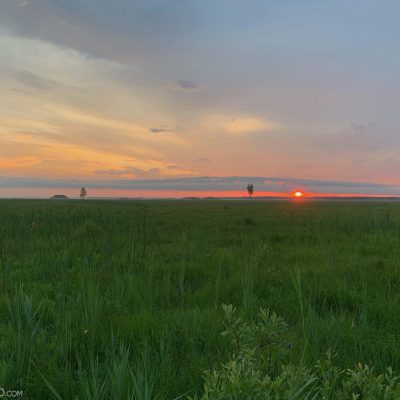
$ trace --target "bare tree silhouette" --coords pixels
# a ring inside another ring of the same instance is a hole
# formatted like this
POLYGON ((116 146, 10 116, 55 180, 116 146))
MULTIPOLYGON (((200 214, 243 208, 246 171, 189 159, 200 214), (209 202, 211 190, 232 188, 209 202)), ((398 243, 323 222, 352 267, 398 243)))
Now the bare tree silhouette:
POLYGON ((247 190, 250 197, 252 197, 254 190, 254 185, 251 183, 247 185, 247 190))
POLYGON ((83 201, 87 195, 87 191, 86 191, 85 187, 82 187, 80 191, 80 197, 83 201))

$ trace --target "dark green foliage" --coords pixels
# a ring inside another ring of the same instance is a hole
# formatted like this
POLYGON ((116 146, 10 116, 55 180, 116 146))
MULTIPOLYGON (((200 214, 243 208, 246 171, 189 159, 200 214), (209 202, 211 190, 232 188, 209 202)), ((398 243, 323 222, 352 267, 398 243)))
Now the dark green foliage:
MULTIPOLYGON (((284 355, 289 365, 301 362, 310 369, 329 347, 338 355, 334 363, 342 368, 351 368, 359 362, 374 366, 377 372, 384 372, 389 365, 400 371, 400 349, 398 345, 398 328, 400 324, 400 270, 398 264, 400 249, 400 207, 397 203, 369 202, 277 202, 252 200, 248 201, 220 201, 216 200, 107 202, 103 201, 0 201, 0 386, 24 391, 26 398, 94 399, 131 398, 135 392, 135 399, 157 398, 170 400, 187 392, 200 394, 202 372, 229 359, 230 345, 219 333, 222 329, 220 304, 236 304, 247 320, 252 321, 261 306, 267 307, 286 317, 291 328, 284 336, 291 351, 284 355)), ((273 362, 268 372, 273 376, 277 373, 273 362)))

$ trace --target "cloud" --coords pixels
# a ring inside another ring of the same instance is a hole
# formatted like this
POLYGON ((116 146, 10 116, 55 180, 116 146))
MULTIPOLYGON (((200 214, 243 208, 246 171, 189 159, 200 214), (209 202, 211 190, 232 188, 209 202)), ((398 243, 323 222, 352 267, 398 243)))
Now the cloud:
POLYGON ((400 138, 397 133, 386 126, 373 122, 366 124, 355 124, 341 131, 328 134, 321 134, 313 136, 310 141, 311 146, 322 150, 333 155, 343 153, 366 153, 384 149, 389 149, 394 146, 396 147, 400 145, 400 138))
POLYGON ((151 128, 148 130, 152 133, 157 133, 170 132, 171 130, 172 129, 164 128, 151 128))
POLYGON ((39 76, 35 74, 25 70, 17 69, 19 70, 14 70, 12 74, 14 78, 25 86, 41 91, 50 90, 54 87, 54 83, 39 76))
POLYGON ((113 169, 97 170, 93 172, 97 175, 106 176, 113 176, 121 178, 148 179, 160 178, 164 176, 160 168, 151 168, 146 170, 134 167, 127 167, 129 168, 117 169, 113 169))
POLYGON ((327 191, 337 193, 348 193, 352 191, 357 192, 365 190, 384 190, 387 188, 397 188, 397 185, 388 185, 370 182, 337 181, 311 179, 289 178, 276 178, 272 177, 267 179, 263 182, 265 186, 274 187, 283 187, 292 188, 299 185, 308 188, 311 192, 327 191))
POLYGON ((214 134, 226 134, 234 136, 243 136, 247 134, 268 132, 281 129, 280 125, 261 116, 242 115, 234 116, 227 114, 217 114, 211 113, 204 116, 200 123, 199 128, 205 132, 213 132, 214 134))
POLYGON ((177 90, 185 92, 191 92, 198 91, 202 89, 201 85, 194 81, 186 80, 177 80, 167 85, 168 88, 173 90, 177 90))
POLYGON ((189 171, 177 164, 168 164, 164 166, 158 168, 147 168, 149 169, 135 167, 131 166, 123 168, 100 169, 93 171, 94 174, 99 176, 106 177, 114 177, 124 179, 133 179, 137 180, 150 179, 157 179, 186 176, 193 173, 189 171))
POLYGON ((223 124, 223 128, 226 132, 234 134, 242 134, 275 129, 279 126, 262 118, 252 117, 243 117, 241 118, 235 118, 228 122, 223 124))
POLYGON ((0 168, 4 170, 11 169, 16 170, 21 169, 25 169, 41 163, 42 160, 38 157, 32 156, 24 156, 10 157, 6 157, 0 156, 0 168))
POLYGON ((28 5, 30 1, 31 0, 17 0, 19 8, 20 7, 24 7, 28 5))
POLYGON ((211 162, 211 159, 208 157, 200 157, 196 159, 195 158, 194 162, 199 163, 207 163, 211 162))
POLYGON ((62 175, 66 177, 88 175, 95 169, 117 169, 127 165, 133 165, 145 171, 155 168, 164 168, 177 160, 172 156, 164 156, 165 151, 179 149, 185 141, 172 131, 167 135, 150 135, 148 127, 156 118, 162 122, 156 129, 167 131, 173 122, 166 113, 158 109, 158 104, 153 105, 143 94, 141 84, 135 85, 134 91, 125 84, 126 75, 133 74, 132 69, 101 59, 89 57, 79 52, 35 39, 29 39, 11 34, 0 34, 0 97, 5 100, 0 108, 0 141, 1 155, 5 156, 5 148, 9 152, 6 156, 15 157, 15 163, 8 159, 1 164, 7 166, 7 175, 21 174, 20 167, 27 160, 38 160, 31 169, 26 165, 26 176, 41 176, 62 175), (36 146, 28 149, 27 144, 36 146), (97 95, 106 92, 107 96, 97 95), (10 88, 10 81, 15 87, 10 88), (70 164, 75 160, 75 165, 70 164))

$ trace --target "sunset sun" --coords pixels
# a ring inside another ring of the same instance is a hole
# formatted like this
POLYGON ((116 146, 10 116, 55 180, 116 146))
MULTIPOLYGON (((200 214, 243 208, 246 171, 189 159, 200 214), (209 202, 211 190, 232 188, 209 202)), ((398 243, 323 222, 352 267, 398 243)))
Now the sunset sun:
POLYGON ((302 198, 304 195, 304 193, 300 191, 295 191, 297 192, 294 192, 293 196, 296 198, 302 198))

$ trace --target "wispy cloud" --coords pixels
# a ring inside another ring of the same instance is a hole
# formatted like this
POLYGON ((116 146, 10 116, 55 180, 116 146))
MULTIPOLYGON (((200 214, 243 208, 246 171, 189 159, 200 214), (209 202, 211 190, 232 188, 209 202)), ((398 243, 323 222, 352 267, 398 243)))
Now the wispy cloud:
POLYGON ((17 0, 18 2, 18 6, 20 7, 24 7, 28 5, 30 1, 28 0, 17 0))
POLYGON ((211 159, 208 157, 198 157, 200 158, 196 158, 194 161, 197 163, 207 163, 211 162, 211 159))
POLYGON ((177 80, 168 84, 167 85, 168 88, 173 90, 177 90, 185 92, 193 92, 201 90, 202 88, 200 84, 194 81, 188 80, 177 80))
POLYGON ((192 176, 193 172, 177 164, 169 163, 171 164, 166 164, 161 167, 153 168, 140 168, 133 166, 129 166, 122 168, 100 169, 94 170, 93 172, 96 176, 100 176, 103 180, 111 177, 115 178, 140 180, 143 179, 153 179, 174 178, 185 179, 181 177, 192 176))
POLYGON ((172 130, 168 128, 151 128, 148 130, 152 133, 158 133, 169 132, 172 130))
POLYGON ((274 129, 278 129, 278 125, 272 122, 266 120, 262 118, 252 117, 245 117, 241 118, 235 118, 228 122, 223 124, 223 129, 227 132, 234 134, 242 134, 256 132, 265 131, 269 131, 274 129))
POLYGON ((108 177, 112 176, 120 178, 147 179, 161 178, 164 174, 160 168, 153 168, 146 170, 138 168, 132 167, 121 169, 116 169, 96 170, 93 172, 97 175, 108 177))
POLYGON ((200 129, 210 132, 214 132, 214 134, 226 134, 234 136, 238 136, 255 133, 262 132, 266 133, 267 132, 277 131, 281 129, 281 125, 266 118, 261 116, 247 115, 235 115, 211 113, 203 116, 199 128, 200 129))
POLYGON ((54 87, 54 83, 28 71, 20 69, 17 69, 12 72, 13 77, 24 86, 27 87, 42 91, 43 90, 50 90, 54 87))

